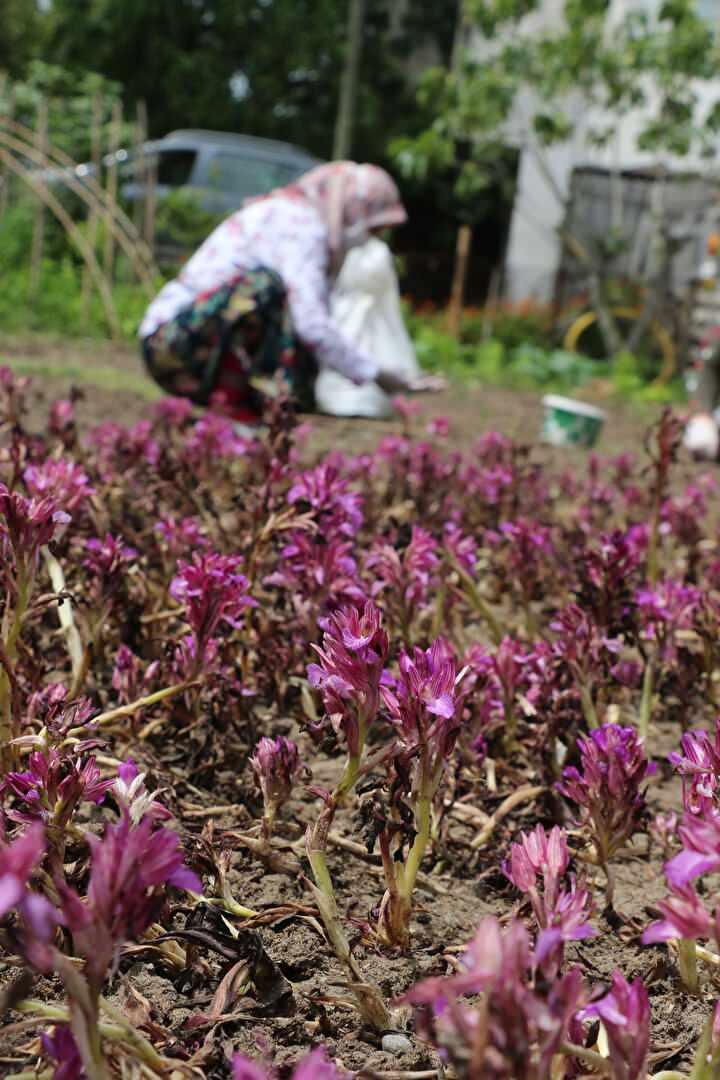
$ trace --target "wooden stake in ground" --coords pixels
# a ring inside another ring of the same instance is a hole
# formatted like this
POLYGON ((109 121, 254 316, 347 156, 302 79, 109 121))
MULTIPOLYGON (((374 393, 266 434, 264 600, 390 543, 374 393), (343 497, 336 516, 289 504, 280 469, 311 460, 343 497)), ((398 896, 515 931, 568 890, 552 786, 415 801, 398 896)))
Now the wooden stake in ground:
POLYGON ((459 337, 460 331, 470 250, 472 239, 472 226, 463 223, 458 229, 455 259, 455 266, 447 322, 449 332, 455 337, 459 337))
MULTIPOLYGON (((134 165, 132 174, 133 182, 142 186, 145 191, 147 190, 147 162, 144 155, 144 145, 147 138, 147 111, 145 102, 141 100, 136 105, 135 142, 133 156, 134 165)), ((133 221, 138 232, 142 231, 145 206, 145 199, 137 198, 133 206, 133 221)))
MULTIPOLYGON (((117 154, 120 147, 120 143, 122 120, 122 106, 120 100, 113 101, 109 138, 109 161, 107 174, 108 216, 113 217, 117 203, 118 179, 118 169, 117 154)), ((107 277, 112 280, 115 250, 115 238, 113 232, 108 223, 105 233, 104 264, 104 270, 107 277)))
MULTIPOLYGON (((91 160, 95 179, 98 183, 102 183, 101 169, 102 165, 102 119, 103 109, 102 98, 99 92, 94 92, 91 109, 91 160)), ((88 265, 84 266, 83 273, 81 304, 82 316, 85 322, 89 317, 90 300, 92 289, 92 279, 88 265)), ((98 216, 95 208, 91 207, 88 214, 88 244, 95 250, 97 235, 98 216)))
MULTIPOLYGON (((13 88, 6 73, 0 71, 0 108, 7 119, 12 119, 14 110, 14 97, 13 88), (5 105, 4 99, 7 98, 7 105, 5 105)), ((4 214, 8 208, 9 200, 9 187, 11 176, 10 172, 3 169, 0 172, 0 217, 4 214)))
POLYGON ((356 106, 358 77, 363 35, 366 0, 350 0, 348 22, 345 62, 341 85, 339 102, 334 135, 333 160, 346 160, 351 152, 356 106))
MULTIPOLYGON (((45 210, 43 202, 39 199, 35 201, 31 254, 29 299, 34 300, 37 296, 39 288, 44 244, 45 216, 45 210)), ((36 119, 35 134, 35 145, 39 153, 44 155, 47 148, 48 106, 47 100, 43 97, 39 102, 36 119)))
MULTIPOLYGON (((143 152, 143 169, 142 173, 144 185, 143 212, 144 210, 142 234, 147 245, 151 252, 154 251, 155 238, 157 184, 157 174, 158 160, 156 154, 147 155, 143 152)), ((138 105, 139 115, 142 108, 143 122, 146 139, 149 133, 146 103, 142 101, 138 105)))

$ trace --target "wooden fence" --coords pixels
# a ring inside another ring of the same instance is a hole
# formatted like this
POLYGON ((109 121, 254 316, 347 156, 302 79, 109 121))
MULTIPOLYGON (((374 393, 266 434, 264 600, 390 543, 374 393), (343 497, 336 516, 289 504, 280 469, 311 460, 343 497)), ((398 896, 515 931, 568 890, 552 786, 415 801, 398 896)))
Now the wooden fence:
POLYGON ((109 330, 116 337, 121 332, 112 289, 120 265, 138 281, 149 297, 153 295, 158 272, 154 257, 156 193, 156 164, 144 150, 147 139, 147 116, 144 104, 140 104, 131 127, 131 149, 123 154, 122 133, 128 131, 118 99, 111 104, 109 124, 103 122, 106 104, 98 93, 92 100, 90 120, 90 161, 77 162, 54 142, 50 118, 58 103, 40 98, 29 122, 26 108, 22 120, 17 118, 12 86, 0 77, 0 219, 10 209, 20 188, 29 190, 33 197, 33 221, 29 280, 30 300, 37 292, 45 247, 48 215, 54 215, 83 261, 82 302, 86 316, 94 291, 100 296, 109 330), (141 183, 144 197, 134 203, 132 220, 120 204, 120 165, 127 160, 134 162, 135 178, 141 183), (79 210, 71 212, 61 194, 64 190, 72 192, 79 210))

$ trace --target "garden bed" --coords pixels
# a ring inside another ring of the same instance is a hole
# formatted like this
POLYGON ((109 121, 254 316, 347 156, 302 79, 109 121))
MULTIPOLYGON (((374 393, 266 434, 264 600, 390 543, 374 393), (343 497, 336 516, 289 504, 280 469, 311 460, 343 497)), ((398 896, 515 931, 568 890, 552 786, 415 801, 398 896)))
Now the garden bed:
MULTIPOLYGON (((614 412, 596 455, 536 447, 537 396, 452 388, 431 410, 451 413, 449 425, 426 414, 373 425, 313 418, 313 432, 303 432, 280 404, 262 441, 240 440, 221 418, 191 416, 181 402, 155 401, 87 379, 80 399, 57 406, 57 374, 29 384, 5 371, 0 411, 0 535, 3 553, 1 709, 5 731, 0 795, 8 842, 0 847, 0 874, 23 836, 38 839, 33 856, 10 870, 23 887, 0 911, 6 1037, 1 1054, 3 1075, 78 1075, 77 1046, 91 1080, 101 1076, 230 1077, 233 1053, 272 1062, 284 1077, 311 1046, 322 1046, 339 1069, 367 1076, 435 1075, 449 1060, 459 1076, 561 1078, 614 1069, 592 1011, 618 971, 650 1000, 648 1052, 640 1008, 626 1018, 640 1062, 626 1080, 676 1068, 688 1073, 716 997, 712 967, 700 960, 701 987, 692 994, 680 979, 674 945, 641 942, 669 893, 663 865, 690 843, 670 813, 716 822, 717 761, 704 743, 685 744, 700 779, 683 789, 675 761, 684 730, 715 725, 719 597, 716 476, 675 458, 679 429, 671 414, 657 415, 643 453, 636 411, 614 412), (561 935, 514 982, 509 970, 496 984, 474 971, 492 1017, 491 1051, 468 1064, 468 1044, 441 1012, 426 1023, 402 997, 428 977, 452 977, 481 921, 487 933, 526 934, 534 945, 549 926, 561 935), (570 860, 536 897, 520 872, 520 841, 540 825, 570 860), (541 1033, 533 1018, 573 967, 582 974, 550 1065, 539 1064, 541 1033), (396 874, 420 853, 408 916, 387 904, 383 844, 396 874), (117 877, 117 861, 106 859, 103 882, 116 891, 110 917, 100 901, 100 853, 117 840, 117 853, 146 850, 117 877), (573 922, 556 910, 544 928, 536 914, 554 890, 577 906, 573 922), (595 813, 616 810, 606 874, 595 813), (596 725, 626 732, 621 751, 599 745, 596 725), (595 759, 621 770, 622 782, 590 778, 595 759), (317 854, 325 854, 338 909, 334 918, 317 854), (162 869, 149 856, 153 842, 167 847, 162 869), (78 1014, 78 973, 91 995, 78 1014), (23 968, 33 969, 32 985, 15 984, 23 968), (530 1033, 525 1051, 517 1041, 517 1023, 530 1033), (27 898, 44 897, 42 920, 27 898), (38 1041, 56 1020, 54 1043, 38 1041), (97 957, 113 943, 105 968, 97 957), (497 1039, 516 1031, 502 1052, 497 1039)), ((140 376, 133 354, 120 349, 83 361, 140 376)), ((58 368, 64 347, 45 345, 22 359, 58 368)), ((713 910, 714 865, 706 867, 700 903, 713 910)), ((695 935, 712 952, 717 948, 710 925, 695 935)))

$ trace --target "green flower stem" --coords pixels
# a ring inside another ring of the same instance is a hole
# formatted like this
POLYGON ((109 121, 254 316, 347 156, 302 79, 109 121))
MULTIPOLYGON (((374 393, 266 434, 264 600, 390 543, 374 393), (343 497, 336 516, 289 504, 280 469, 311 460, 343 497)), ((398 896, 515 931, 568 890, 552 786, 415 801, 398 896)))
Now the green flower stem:
POLYGON ((714 1017, 712 1013, 706 1024, 697 1049, 690 1080, 717 1080, 720 1069, 720 1051, 713 1049, 713 1023, 714 1017))
MULTIPOLYGON (((97 1031, 99 1036, 113 1042, 122 1044, 132 1049, 135 1057, 152 1069, 162 1074, 168 1070, 168 1061, 161 1056, 152 1045, 131 1023, 122 1012, 101 996, 99 1002, 101 1011, 111 1018, 112 1023, 99 1022, 97 1031)), ((13 1007, 19 1012, 31 1014, 56 1023, 71 1024, 70 1008, 63 1006, 58 1006, 34 999, 26 999, 13 1007)))
MULTIPOLYGON (((164 688, 128 704, 106 712, 93 719, 93 724, 97 726, 104 726, 117 719, 129 716, 138 711, 174 697, 199 684, 201 680, 196 678, 187 680, 179 684, 164 688)), ((71 730, 70 735, 80 734, 86 730, 82 728, 76 728, 71 730)))
POLYGON ((399 879, 399 895, 410 904, 412 895, 423 858, 427 849, 430 837, 430 831, 432 800, 432 795, 431 791, 426 791, 418 799, 415 809, 416 836, 399 879))
POLYGON ((335 894, 331 876, 327 864, 326 855, 324 850, 307 851, 307 852, 316 885, 326 896, 335 900, 335 894))
POLYGON ((15 751, 11 744, 15 733, 12 720, 12 671, 17 652, 17 645, 23 621, 28 607, 31 590, 31 577, 24 566, 18 562, 18 571, 16 581, 16 598, 11 617, 2 629, 2 638, 0 645, 2 649, 2 664, 0 664, 0 763, 3 772, 9 771, 15 763, 15 751))
POLYGON ((422 862, 430 841, 432 817, 432 805, 443 771, 443 760, 433 766, 429 758, 428 748, 424 746, 418 763, 419 781, 414 806, 415 837, 405 863, 397 863, 392 859, 387 837, 383 846, 383 863, 387 890, 381 906, 378 928, 379 937, 390 945, 399 945, 403 948, 408 946, 413 893, 422 862))
POLYGON ((641 699, 638 717, 638 729, 640 737, 644 742, 647 742, 652 707, 654 684, 654 664, 652 658, 648 658, 644 672, 641 699))
POLYGON ((561 1047, 562 1053, 569 1057, 574 1057, 591 1067, 596 1071, 604 1075, 610 1075, 612 1068, 610 1060, 597 1052, 568 1042, 564 1042, 561 1047))
POLYGON ((681 939, 677 941, 678 959, 678 966, 681 979, 688 993, 695 995, 699 989, 699 980, 697 966, 697 957, 695 940, 690 939, 681 939))
POLYGON ((516 746, 516 739, 517 721, 514 706, 514 699, 505 699, 503 708, 504 718, 504 726, 503 743, 506 751, 511 752, 516 746))
POLYGON ((342 776, 332 795, 332 801, 336 806, 340 804, 345 796, 353 789, 358 777, 364 746, 366 733, 365 726, 361 724, 359 742, 360 748, 358 752, 354 754, 349 754, 342 776))
POLYGON ((364 981, 358 965, 351 952, 349 943, 341 924, 332 879, 327 865, 326 852, 328 836, 337 807, 353 788, 360 772, 368 724, 366 716, 359 716, 357 750, 349 754, 342 777, 314 825, 308 829, 306 836, 306 851, 314 879, 313 891, 329 941, 337 957, 346 968, 351 979, 350 987, 362 1018, 375 1030, 383 1030, 390 1026, 390 1019, 378 987, 364 981))
POLYGON ((39 1072, 35 1069, 12 1074, 12 1080, 53 1080, 55 1073, 55 1068, 50 1068, 52 1069, 43 1070, 39 1072))
POLYGON ((605 891, 606 899, 606 905, 609 910, 614 910, 615 875, 608 858, 603 857, 600 864, 606 879, 606 887, 605 891))
POLYGON ((504 635, 502 626, 490 607, 481 595, 475 582, 472 578, 453 558, 452 563, 464 586, 465 595, 480 616, 486 621, 493 642, 496 646, 500 644, 504 635))
POLYGON ((592 730, 599 728, 597 714, 590 689, 586 683, 579 682, 579 689, 583 714, 589 729, 592 730))
POLYGON ((118 1008, 101 996, 100 1001, 100 1009, 114 1022, 110 1024, 99 1024, 100 1032, 113 1041, 122 1042, 133 1049, 135 1056, 145 1064, 156 1071, 162 1073, 168 1069, 168 1063, 118 1008))

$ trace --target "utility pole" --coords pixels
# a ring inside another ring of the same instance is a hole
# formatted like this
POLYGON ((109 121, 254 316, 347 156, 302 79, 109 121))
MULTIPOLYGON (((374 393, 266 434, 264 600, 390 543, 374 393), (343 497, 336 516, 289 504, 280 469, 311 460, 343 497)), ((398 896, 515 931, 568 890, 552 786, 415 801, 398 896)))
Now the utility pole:
POLYGON ((339 102, 334 135, 333 152, 333 160, 347 159, 351 153, 356 106, 359 67, 362 47, 366 0, 349 0, 349 8, 345 58, 345 63, 342 77, 339 102))

